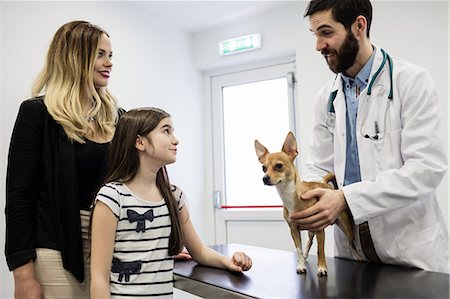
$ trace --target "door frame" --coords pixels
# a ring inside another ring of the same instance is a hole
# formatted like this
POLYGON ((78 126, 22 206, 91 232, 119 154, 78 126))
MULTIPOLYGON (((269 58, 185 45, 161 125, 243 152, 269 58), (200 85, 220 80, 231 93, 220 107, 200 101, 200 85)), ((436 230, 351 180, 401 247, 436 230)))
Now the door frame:
MULTIPOLYGON (((286 75, 290 73, 296 74, 296 66, 295 57, 289 57, 281 59, 273 60, 269 62, 217 71, 206 74, 204 78, 206 104, 204 108, 210 110, 209 117, 210 126, 206 125, 207 142, 206 149, 209 154, 210 161, 209 161, 206 173, 206 193, 209 198, 207 208, 205 211, 207 231, 205 237, 206 242, 212 244, 220 244, 227 243, 227 221, 284 221, 281 208, 262 209, 221 209, 215 207, 216 195, 217 190, 223 192, 224 185, 224 157, 223 152, 217 153, 216 148, 219 147, 223 150, 223 123, 221 107, 222 100, 221 95, 221 88, 213 88, 214 81, 219 77, 222 79, 222 86, 226 86, 265 80, 280 77, 280 74, 286 75), (219 101, 215 100, 220 97, 219 101), (216 117, 220 114, 220 118, 216 117)), ((290 127, 294 133, 296 128, 295 113, 296 88, 294 87, 289 99, 289 107, 291 123, 290 127)))

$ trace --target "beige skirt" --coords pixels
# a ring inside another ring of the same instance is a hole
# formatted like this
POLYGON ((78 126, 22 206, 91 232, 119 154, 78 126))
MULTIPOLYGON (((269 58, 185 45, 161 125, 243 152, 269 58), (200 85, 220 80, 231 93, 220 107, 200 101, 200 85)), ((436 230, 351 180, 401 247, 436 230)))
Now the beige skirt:
POLYGON ((36 250, 37 258, 34 264, 35 271, 37 278, 41 285, 44 295, 46 299, 59 298, 89 298, 90 268, 89 269, 90 259, 89 219, 90 217, 90 211, 81 210, 80 212, 83 243, 85 280, 81 283, 69 272, 63 268, 61 255, 59 251, 45 248, 37 248, 36 250))

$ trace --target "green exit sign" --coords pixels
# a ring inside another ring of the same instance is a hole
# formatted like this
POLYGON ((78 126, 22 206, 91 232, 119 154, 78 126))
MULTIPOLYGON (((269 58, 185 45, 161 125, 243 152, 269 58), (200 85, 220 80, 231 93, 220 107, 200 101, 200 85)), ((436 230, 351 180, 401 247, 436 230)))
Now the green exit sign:
POLYGON ((261 48, 261 34, 254 34, 222 41, 219 44, 219 52, 220 56, 233 54, 244 52, 261 48))

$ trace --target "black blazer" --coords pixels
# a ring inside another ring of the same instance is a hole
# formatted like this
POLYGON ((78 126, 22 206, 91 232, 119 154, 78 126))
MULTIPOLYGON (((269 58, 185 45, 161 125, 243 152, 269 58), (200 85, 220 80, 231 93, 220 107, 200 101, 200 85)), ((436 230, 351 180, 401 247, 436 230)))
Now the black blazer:
POLYGON ((6 185, 6 241, 5 252, 9 269, 13 270, 36 258, 35 248, 48 248, 60 251, 64 268, 71 272, 80 282, 84 280, 84 267, 77 179, 75 160, 75 147, 68 139, 63 129, 50 115, 47 110, 42 97, 25 101, 21 104, 12 135, 9 149, 6 185))

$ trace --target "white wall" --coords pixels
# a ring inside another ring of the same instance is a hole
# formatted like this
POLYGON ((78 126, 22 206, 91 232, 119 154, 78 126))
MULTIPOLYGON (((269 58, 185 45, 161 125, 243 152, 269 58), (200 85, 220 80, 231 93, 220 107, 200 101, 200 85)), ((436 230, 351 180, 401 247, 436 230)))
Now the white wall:
MULTIPOLYGON (((1 25, 1 97, 0 196, 0 210, 3 215, 4 205, 6 162, 9 140, 19 105, 22 101, 30 96, 31 84, 44 62, 44 58, 53 34, 63 23, 76 19, 84 19, 101 26, 110 34, 114 53, 113 70, 109 87, 112 92, 118 99, 121 106, 127 109, 140 106, 159 106, 172 114, 175 126, 175 132, 180 141, 178 159, 177 163, 169 168, 172 182, 180 185, 188 195, 192 218, 199 231, 203 231, 203 217, 200 213, 203 197, 203 130, 201 90, 201 74, 193 67, 191 39, 189 35, 164 23, 159 22, 147 16, 143 10, 133 4, 121 2, 2 2, 1 25)), ((1 263, 0 298, 8 298, 12 297, 13 283, 4 259, 4 216, 0 216, 0 239, 1 263)))
MULTIPOLYGON (((298 94, 297 103, 297 131, 300 150, 299 154, 301 169, 309 155, 308 148, 312 135, 312 126, 313 104, 316 93, 333 75, 319 53, 315 52, 315 40, 309 29, 308 19, 303 19, 307 1, 294 1, 286 6, 277 8, 254 17, 220 27, 198 33, 193 36, 195 66, 204 71, 204 87, 205 107, 211 104, 207 85, 210 76, 239 68, 246 64, 253 64, 266 60, 295 54, 297 61, 298 94), (230 56, 223 57, 217 56, 217 45, 219 41, 254 33, 262 33, 262 49, 230 56)), ((372 23, 371 36, 372 42, 388 51, 392 56, 399 57, 427 68, 434 80, 439 95, 443 121, 442 130, 443 143, 448 150, 448 84, 449 80, 448 43, 449 34, 448 23, 448 1, 373 1, 374 18, 372 23)), ((448 226, 449 217, 448 190, 448 174, 438 188, 438 199, 448 226)), ((210 158, 207 170, 207 195, 212 196, 212 179, 210 173, 212 166, 210 158)), ((209 219, 212 228, 214 222, 212 205, 208 203, 209 219)), ((211 146, 206 144, 207 157, 211 157, 211 146)), ((207 118, 206 129, 210 128, 212 120, 207 118)), ((332 236, 328 234, 327 239, 332 236)))

